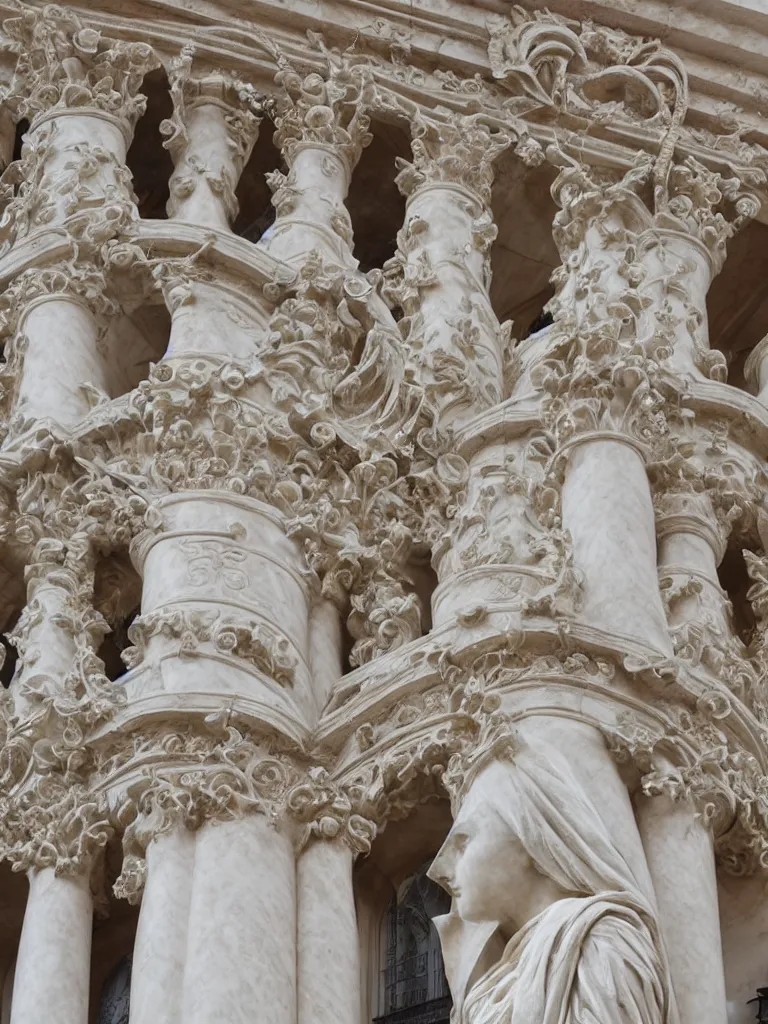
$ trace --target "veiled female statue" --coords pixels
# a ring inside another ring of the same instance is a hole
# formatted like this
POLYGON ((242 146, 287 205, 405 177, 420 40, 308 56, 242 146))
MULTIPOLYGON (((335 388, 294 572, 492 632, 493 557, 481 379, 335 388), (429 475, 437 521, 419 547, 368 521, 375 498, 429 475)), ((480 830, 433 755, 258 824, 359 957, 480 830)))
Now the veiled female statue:
POLYGON ((452 828, 428 873, 453 896, 452 913, 435 921, 440 932, 448 978, 453 994, 455 1024, 678 1024, 668 970, 653 909, 590 799, 558 752, 547 749, 546 758, 519 745, 512 759, 487 761, 461 789, 466 792, 452 828))

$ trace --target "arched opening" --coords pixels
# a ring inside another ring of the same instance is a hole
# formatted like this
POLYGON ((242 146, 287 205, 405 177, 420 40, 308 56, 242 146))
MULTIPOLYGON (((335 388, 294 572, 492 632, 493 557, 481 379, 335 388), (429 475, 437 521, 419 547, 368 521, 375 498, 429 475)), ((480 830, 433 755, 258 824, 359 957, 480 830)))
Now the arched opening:
POLYGON ((356 865, 355 887, 361 950, 361 1021, 379 1024, 441 1024, 449 1020, 451 1003, 438 936, 431 918, 449 912, 451 899, 425 875, 452 824, 450 809, 447 799, 435 799, 420 805, 404 820, 390 822, 374 842, 370 855, 356 865))
POLYGON ((415 552, 408 562, 407 571, 412 583, 414 591, 419 599, 422 610, 422 635, 426 635, 432 630, 432 598, 438 584, 437 574, 431 564, 431 552, 415 552))
POLYGON ((119 959, 105 981, 100 992, 97 1024, 128 1024, 130 1007, 130 993, 132 958, 129 953, 119 959))
POLYGON ((395 183, 397 158, 411 159, 411 151, 407 133, 400 125, 374 121, 371 127, 373 138, 369 146, 364 149, 353 173, 346 205, 350 215, 354 238, 353 253, 363 272, 376 268, 382 268, 387 260, 391 258, 397 248, 397 234, 403 224, 405 213, 405 201, 395 183))
POLYGON ((144 219, 167 219, 166 205, 170 195, 169 182, 173 169, 173 162, 169 153, 163 146, 163 137, 160 132, 160 123, 172 115, 173 109, 168 80, 165 69, 161 67, 147 74, 144 79, 142 89, 147 98, 147 104, 145 112, 136 124, 133 140, 126 157, 126 163, 133 176, 133 186, 137 197, 139 214, 144 219))
POLYGON ((233 232, 248 241, 256 244, 274 220, 276 211, 271 202, 272 193, 267 183, 267 176, 270 172, 281 169, 282 163, 281 153, 273 142, 275 127, 271 120, 265 118, 260 125, 258 137, 248 161, 243 170, 236 191, 236 196, 239 207, 237 216, 232 226, 233 232))
POLYGON ((492 202, 492 213, 498 232, 490 253, 492 276, 490 295, 492 307, 500 322, 513 320, 515 337, 522 340, 546 326, 547 322, 544 307, 554 293, 549 278, 561 262, 552 234, 552 225, 557 208, 550 194, 550 186, 554 176, 553 169, 545 165, 541 168, 527 169, 512 150, 507 150, 496 160, 492 202))
POLYGON ((375 1018, 376 1024, 417 1024, 449 1024, 451 1000, 444 969, 439 938, 432 919, 450 911, 450 897, 427 876, 431 857, 403 882, 393 896, 382 924, 384 934, 382 938, 383 965, 380 969, 375 1018))
POLYGON ((768 332, 768 226, 754 221, 729 240, 727 257, 723 268, 710 287, 707 299, 710 347, 723 352, 728 363, 728 383, 742 390, 747 390, 748 386, 744 376, 744 365, 750 352, 768 332))

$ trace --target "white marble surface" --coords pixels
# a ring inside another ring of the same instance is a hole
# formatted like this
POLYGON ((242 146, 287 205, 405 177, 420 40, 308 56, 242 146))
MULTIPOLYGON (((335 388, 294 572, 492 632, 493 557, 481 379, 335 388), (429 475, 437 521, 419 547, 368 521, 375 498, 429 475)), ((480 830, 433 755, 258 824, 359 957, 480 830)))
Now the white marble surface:
POLYGON ((296 1024, 296 889, 294 853, 289 839, 274 830, 263 816, 257 815, 237 821, 207 824, 196 836, 181 1017, 182 1024, 251 1024, 256 1017, 273 1024, 296 1024))
POLYGON ((12 1001, 11 1024, 40 1024, 47 1021, 55 1021, 59 1024, 88 1024, 92 916, 93 912, 89 881, 86 877, 57 877, 51 868, 30 872, 30 889, 17 959, 12 1001))
POLYGON ((196 836, 182 828, 160 836, 151 842, 147 851, 147 875, 134 947, 130 1001, 130 1024, 182 1024, 182 1003, 184 970, 187 957, 189 916, 196 836))
POLYGON ((718 876, 718 891, 727 1001, 727 1024, 754 1024, 756 1004, 748 1005, 749 1001, 755 998, 758 987, 768 987, 768 965, 765 960, 768 947, 768 882, 763 874, 740 878, 721 872, 718 876))
POLYGON ((726 1017, 726 1000, 712 835, 700 824, 694 806, 688 801, 675 802, 663 795, 649 798, 637 797, 638 822, 655 890, 661 928, 670 965, 681 1024, 722 1024, 726 1017))
POLYGON ((358 1024, 360 1009, 360 957, 357 921, 352 880, 353 852, 343 841, 312 841, 299 856, 297 864, 298 918, 297 964, 298 968, 298 1024, 358 1024))

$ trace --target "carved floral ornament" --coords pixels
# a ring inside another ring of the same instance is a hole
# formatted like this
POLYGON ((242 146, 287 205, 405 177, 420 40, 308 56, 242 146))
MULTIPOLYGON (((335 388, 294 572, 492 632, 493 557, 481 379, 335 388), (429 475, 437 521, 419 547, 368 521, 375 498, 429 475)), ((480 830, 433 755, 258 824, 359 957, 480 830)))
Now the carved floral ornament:
MULTIPOLYGON (((4 182, 13 190, 3 218, 6 244, 49 224, 63 195, 71 257, 29 266, 16 275, 2 298, 7 357, 2 379, 10 442, 37 425, 12 413, 27 344, 23 321, 29 305, 45 296, 71 296, 104 322, 128 304, 125 290, 165 302, 172 316, 209 309, 206 290, 220 288, 215 307, 254 339, 248 358, 162 360, 119 402, 92 388, 93 412, 74 436, 42 430, 2 463, 3 537, 27 565, 28 604, 12 635, 26 669, 35 670, 46 587, 61 599, 53 621, 75 648, 65 672, 30 684, 19 676, 3 702, 1 844, 13 866, 77 870, 97 857, 116 832, 126 855, 117 891, 133 901, 142 889, 147 843, 166 830, 255 813, 294 824, 298 847, 313 839, 343 840, 357 853, 367 852, 377 827, 451 788, 457 799, 485 759, 514 756, 510 728, 488 686, 456 680, 357 729, 359 760, 346 776, 325 752, 318 760, 228 725, 222 734, 179 726, 144 735, 127 735, 114 723, 125 694, 108 680, 96 652, 107 626, 93 604, 94 557, 163 533, 158 499, 186 491, 229 492, 268 504, 305 557, 308 590, 334 602, 346 617, 359 676, 421 640, 425 610, 413 579, 413 561, 432 552, 444 576, 489 565, 532 569, 507 611, 520 611, 524 631, 544 619, 563 641, 583 602, 584 582, 562 519, 561 492, 570 452, 587 435, 619 437, 648 461, 658 510, 669 493, 705 493, 711 501, 714 531, 726 537, 765 488, 735 457, 736 441, 726 436, 688 444, 687 381, 669 362, 683 339, 703 380, 722 384, 726 365, 701 339, 701 311, 687 297, 699 257, 715 271, 731 236, 754 214, 765 183, 765 155, 745 144, 694 156, 686 126, 687 82, 680 60, 658 43, 635 40, 616 31, 517 9, 491 33, 489 56, 497 86, 474 82, 473 104, 453 114, 439 104, 409 107, 375 59, 314 47, 311 71, 275 50, 276 89, 266 97, 224 73, 198 74, 188 50, 170 67, 174 113, 166 127, 167 145, 180 167, 175 198, 184 199, 201 175, 233 214, 234 181, 202 165, 184 168, 191 111, 206 100, 225 104, 235 166, 242 167, 266 108, 290 172, 271 177, 278 218, 289 219, 296 200, 293 164, 304 148, 321 149, 349 175, 370 138, 370 115, 394 111, 410 120, 414 158, 401 164, 397 183, 412 203, 432 187, 452 186, 469 221, 462 273, 470 256, 481 266, 466 307, 449 327, 452 350, 425 355, 425 340, 438 325, 422 312, 438 277, 424 246, 427 219, 411 217, 398 235, 398 251, 385 269, 364 274, 315 247, 293 269, 272 260, 272 278, 239 278, 214 263, 217 240, 204 237, 192 256, 147 254, 124 168, 116 168, 116 190, 83 217, 84 199, 110 159, 83 149, 76 171, 48 187, 44 175, 57 138, 43 123, 4 182), (489 466, 476 493, 450 419, 458 406, 488 411, 511 398, 520 370, 510 355, 510 326, 496 323, 487 298, 489 251, 496 234, 490 210, 493 161, 510 147, 527 166, 556 165, 554 238, 561 254, 547 352, 530 373, 541 395, 534 432, 502 465, 489 466), (578 118, 596 125, 623 119, 648 130, 647 141, 607 166, 581 153, 571 133, 578 118), (520 502, 523 542, 508 522, 485 530, 494 509, 513 497, 520 502), (502 374, 477 383, 468 377, 482 350, 501 352, 502 374), (102 748, 91 735, 107 725, 115 734, 102 748), (477 113, 478 96, 495 98, 491 113, 477 113), (673 248, 681 237, 690 248, 686 259, 673 248), (724 446, 738 471, 724 472, 724 446)), ((655 731, 627 717, 606 731, 612 750, 637 764, 645 792, 693 798, 717 828, 719 853, 734 871, 768 865, 765 767, 727 729, 731 695, 765 725, 766 543, 747 557, 758 629, 752 650, 708 624, 674 632, 674 658, 637 667, 651 682, 676 683, 680 704, 655 731)), ((148 46, 108 40, 58 7, 22 13, 5 28, 21 56, 8 98, 17 118, 92 108, 117 117, 129 131, 144 108, 140 79, 157 63, 148 46)), ((138 666, 152 637, 163 634, 183 657, 206 645, 254 666, 287 693, 294 687, 298 657, 283 636, 257 622, 175 612, 144 613, 131 626, 127 663, 138 666)), ((531 676, 550 668, 608 688, 614 665, 575 650, 524 665, 531 676)), ((456 631, 497 624, 481 605, 460 615, 456 631)), ((667 608, 695 591, 696 583, 670 573, 667 608)), ((349 245, 349 225, 340 214, 333 231, 349 245)), ((200 546, 189 551, 191 573, 202 573, 200 546)), ((463 84, 439 94, 461 105, 463 84)), ((241 591, 237 562, 225 566, 241 591)))
MULTIPOLYGON (((376 720, 357 727, 356 740, 359 755, 342 768, 340 777, 360 809, 382 829, 389 820, 407 817, 421 802, 450 795, 455 815, 473 781, 488 763, 515 759, 516 730, 528 715, 546 714, 540 707, 532 712, 510 710, 506 696, 522 685, 584 687, 586 692, 605 691, 607 700, 617 669, 613 663, 583 655, 543 655, 521 649, 513 656, 501 652, 485 655, 465 668, 444 652, 438 661, 444 681, 381 711, 376 720)), ((718 860, 728 872, 743 874, 768 867, 768 777, 764 761, 734 739, 731 703, 725 694, 713 688, 690 707, 662 698, 651 709, 618 711, 611 725, 576 711, 557 712, 599 728, 618 763, 634 765, 640 789, 649 797, 664 794, 674 800, 692 800, 703 823, 714 830, 718 860)), ((627 658, 624 670, 644 676, 648 668, 627 658)), ((761 749, 763 731, 754 736, 753 750, 761 749)))

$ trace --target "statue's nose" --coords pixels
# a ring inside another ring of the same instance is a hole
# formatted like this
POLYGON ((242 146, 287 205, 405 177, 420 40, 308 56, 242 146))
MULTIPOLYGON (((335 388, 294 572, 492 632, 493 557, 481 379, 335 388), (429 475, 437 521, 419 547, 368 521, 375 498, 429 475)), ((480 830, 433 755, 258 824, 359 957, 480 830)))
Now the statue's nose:
POLYGON ((451 887, 452 875, 451 867, 447 855, 439 853, 433 861, 427 873, 428 877, 451 895, 454 895, 451 887))

